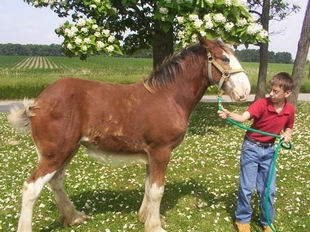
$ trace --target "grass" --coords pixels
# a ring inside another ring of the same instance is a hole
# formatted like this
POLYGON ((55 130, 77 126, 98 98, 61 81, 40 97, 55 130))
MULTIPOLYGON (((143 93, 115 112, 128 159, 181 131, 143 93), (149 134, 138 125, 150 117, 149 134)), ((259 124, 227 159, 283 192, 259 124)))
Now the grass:
MULTIPOLYGON (((244 131, 218 119, 215 103, 199 103, 192 114, 190 120, 187 134, 182 144, 174 152, 167 170, 165 192, 161 206, 161 212, 166 218, 166 224, 164 228, 168 231, 230 232, 234 230, 232 223, 236 202, 238 183, 240 149, 244 131)), ((71 199, 77 208, 92 216, 85 224, 69 228, 62 228, 58 221, 57 211, 51 192, 45 187, 35 207, 33 221, 33 231, 61 231, 65 232, 82 231, 143 231, 143 224, 138 221, 137 214, 144 194, 144 165, 140 164, 112 166, 94 161, 81 149, 74 158, 67 171, 65 187, 71 199)), ((309 190, 310 186, 309 173, 310 157, 309 136, 309 123, 310 102, 299 102, 293 139, 294 146, 292 150, 280 150, 277 166, 278 171, 275 227, 279 231, 291 232, 295 231, 304 232, 310 231, 310 199, 309 190)), ((22 183, 29 175, 36 165, 37 156, 29 134, 18 133, 8 125, 5 113, 0 113, 0 171, 1 175, 0 184, 0 231, 16 231, 20 211, 22 183)), ((260 231, 259 220, 258 199, 256 193, 253 198, 254 213, 251 226, 253 232, 260 231)), ((231 110, 240 112, 246 109, 249 103, 236 104, 230 103, 225 103, 225 107, 231 110)))
MULTIPOLYGON (((143 78, 147 77, 152 72, 152 59, 142 58, 117 58, 97 56, 98 57, 91 57, 84 63, 77 58, 57 57, 45 57, 41 59, 34 57, 30 63, 25 64, 29 57, 15 56, 0 56, 0 100, 11 99, 23 99, 24 97, 33 98, 35 97, 50 84, 60 78, 67 77, 76 77, 80 78, 98 80, 115 83, 123 83, 127 84, 136 82, 143 78), (42 63, 40 68, 39 60, 44 60, 46 64, 42 63)), ((252 87, 252 93, 256 92, 258 70, 259 66, 258 63, 249 63, 245 62, 241 64, 246 71, 252 87)), ((268 69, 268 78, 281 71, 292 72, 293 64, 274 64, 270 63, 268 69)), ((310 80, 306 78, 307 74, 305 70, 301 88, 301 92, 310 93, 310 80)), ((207 94, 216 94, 217 90, 214 87, 213 90, 207 92, 207 94)))

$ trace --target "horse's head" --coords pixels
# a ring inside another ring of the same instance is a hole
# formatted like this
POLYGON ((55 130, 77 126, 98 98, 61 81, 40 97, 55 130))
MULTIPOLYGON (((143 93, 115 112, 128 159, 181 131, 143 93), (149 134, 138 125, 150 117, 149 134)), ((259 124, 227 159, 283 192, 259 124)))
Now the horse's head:
POLYGON ((199 35, 198 37, 201 45, 205 46, 207 50, 208 68, 208 77, 211 84, 216 84, 219 90, 222 89, 230 96, 230 98, 236 101, 245 101, 249 94, 251 89, 249 81, 247 76, 241 66, 239 62, 230 49, 224 44, 220 41, 214 41, 206 39, 199 35))

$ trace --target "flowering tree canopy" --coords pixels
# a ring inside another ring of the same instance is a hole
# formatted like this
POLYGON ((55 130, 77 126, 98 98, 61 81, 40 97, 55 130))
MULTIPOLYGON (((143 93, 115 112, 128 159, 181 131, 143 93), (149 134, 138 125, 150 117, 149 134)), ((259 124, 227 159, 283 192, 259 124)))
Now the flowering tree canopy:
POLYGON ((167 32, 172 28, 177 42, 183 45, 194 42, 198 33, 210 39, 216 38, 220 38, 225 42, 233 45, 244 44, 255 44, 268 42, 268 33, 255 20, 251 15, 246 7, 246 0, 149 0, 147 1, 137 0, 30 0, 24 0, 28 3, 36 7, 49 7, 60 17, 64 17, 71 16, 71 22, 66 22, 55 30, 58 35, 64 37, 62 45, 64 54, 70 57, 78 55, 83 59, 86 59, 87 55, 101 52, 105 52, 110 54, 114 52, 121 53, 120 42, 127 46, 132 46, 136 43, 142 43, 150 38, 145 34, 151 34, 150 30, 146 33, 140 28, 145 27, 151 27, 154 21, 159 22, 162 29, 167 32))

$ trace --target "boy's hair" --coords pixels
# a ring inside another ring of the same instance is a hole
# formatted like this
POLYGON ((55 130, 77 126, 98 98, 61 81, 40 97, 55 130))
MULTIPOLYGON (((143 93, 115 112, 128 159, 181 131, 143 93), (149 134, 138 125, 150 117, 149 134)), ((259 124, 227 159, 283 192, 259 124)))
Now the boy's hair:
POLYGON ((278 86, 282 88, 285 92, 291 90, 292 90, 293 86, 293 80, 289 73, 283 72, 277 73, 279 74, 274 75, 270 81, 270 86, 278 86))

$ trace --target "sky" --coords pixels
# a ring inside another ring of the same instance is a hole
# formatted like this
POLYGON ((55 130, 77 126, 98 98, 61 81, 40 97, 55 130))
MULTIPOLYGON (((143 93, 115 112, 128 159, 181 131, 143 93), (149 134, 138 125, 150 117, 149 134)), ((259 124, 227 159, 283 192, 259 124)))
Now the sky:
MULTIPOLYGON (((62 44, 62 37, 57 36, 54 31, 61 24, 67 20, 63 18, 58 18, 54 12, 48 8, 36 8, 26 3, 22 0, 0 0, 0 43, 37 44, 62 44)), ((307 0, 290 0, 289 2, 298 4, 302 8, 297 14, 293 14, 289 16, 284 20, 280 22, 272 21, 270 23, 270 31, 281 31, 281 33, 274 35, 270 35, 269 51, 278 52, 288 52, 292 54, 292 58, 295 59, 303 21, 307 4, 307 0)), ((245 49, 241 45, 238 49, 245 49)), ((310 59, 310 53, 308 53, 308 59, 310 59)), ((250 47, 256 49, 258 47, 250 47)))

